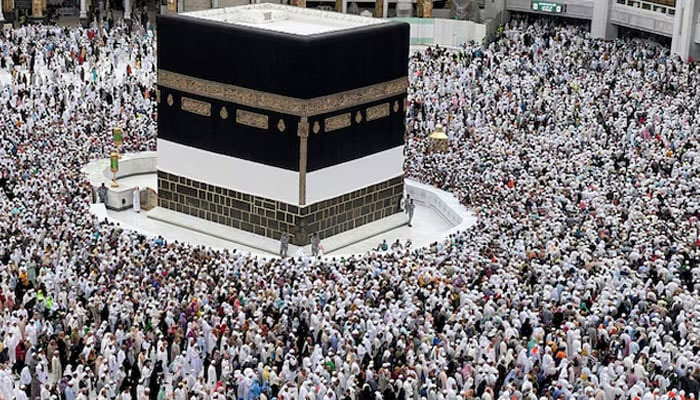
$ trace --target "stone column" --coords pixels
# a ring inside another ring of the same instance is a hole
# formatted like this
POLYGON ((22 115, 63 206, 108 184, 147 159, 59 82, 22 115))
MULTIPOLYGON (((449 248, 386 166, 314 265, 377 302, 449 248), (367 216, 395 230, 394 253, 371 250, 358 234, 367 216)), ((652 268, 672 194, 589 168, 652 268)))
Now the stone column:
POLYGON ((303 8, 306 8, 306 0, 292 0, 292 5, 303 8))
POLYGON ((175 0, 167 0, 167 13, 169 14, 173 14, 177 12, 177 1, 175 0))
POLYGON ((80 12, 79 19, 80 17, 80 22, 83 28, 87 28, 89 25, 89 20, 87 14, 87 0, 80 0, 80 12))
POLYGON ((124 0, 124 21, 127 25, 127 26, 131 27, 131 0, 124 0))
POLYGON ((176 0, 177 2, 177 12, 184 12, 185 7, 184 6, 184 0, 176 0))
POLYGON ((341 12, 345 14, 347 13, 348 4, 348 0, 342 0, 342 8, 341 12))
POLYGON ((700 0, 676 0, 674 24, 671 47, 672 54, 678 55, 684 60, 688 60, 690 56, 697 60, 700 55, 700 45, 695 43, 695 38, 700 10, 700 0))
POLYGON ((377 17, 381 17, 382 15, 383 7, 383 3, 387 0, 375 0, 375 5, 374 16, 377 17))
POLYGON ((485 19, 493 19, 497 20, 499 24, 504 24, 508 19, 506 4, 505 0, 490 0, 485 2, 485 19))
POLYGON ((388 18, 389 2, 389 0, 383 0, 383 4, 382 15, 383 18, 388 18))
POLYGON ((342 0, 335 0, 335 11, 338 12, 342 12, 342 0))
POLYGON ((211 7, 215 9, 215 8, 219 8, 219 0, 211 0, 211 7))
POLYGON ((593 0, 593 14, 591 22, 591 37, 595 39, 614 40, 617 36, 618 27, 610 22, 611 18, 612 7, 615 1, 611 0, 593 0))

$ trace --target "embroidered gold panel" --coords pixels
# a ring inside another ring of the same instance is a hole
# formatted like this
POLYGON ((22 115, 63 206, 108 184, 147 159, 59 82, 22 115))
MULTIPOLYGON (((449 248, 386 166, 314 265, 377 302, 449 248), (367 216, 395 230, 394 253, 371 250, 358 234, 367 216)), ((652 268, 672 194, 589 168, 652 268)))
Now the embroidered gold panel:
POLYGON ((313 116, 352 107, 405 93, 408 86, 408 78, 404 77, 381 83, 330 95, 307 99, 294 98, 232 85, 210 81, 164 70, 158 70, 158 85, 181 91, 198 95, 236 103, 246 106, 297 116, 313 116))
POLYGON ((351 125, 351 114, 349 113, 342 114, 326 118, 324 122, 325 131, 328 132, 348 127, 351 125))
POLYGON ((202 101, 186 97, 181 97, 181 109, 192 113, 207 117, 211 117, 211 104, 207 102, 202 101))
POLYGON ((366 116, 367 121, 371 121, 379 119, 388 116, 390 113, 390 108, 389 103, 384 103, 367 108, 366 110, 367 118, 366 116))
POLYGON ((221 108, 219 114, 221 119, 225 120, 227 119, 229 115, 226 107, 225 106, 221 108))
POLYGON ((240 124, 267 130, 268 128, 268 116, 244 110, 238 109, 236 111, 236 122, 240 124))

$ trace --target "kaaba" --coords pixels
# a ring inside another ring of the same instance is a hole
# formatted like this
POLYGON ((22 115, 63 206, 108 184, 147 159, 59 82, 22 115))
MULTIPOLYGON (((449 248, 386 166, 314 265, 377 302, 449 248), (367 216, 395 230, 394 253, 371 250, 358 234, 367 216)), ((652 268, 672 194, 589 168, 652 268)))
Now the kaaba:
POLYGON ((403 156, 410 25, 398 22, 275 4, 255 4, 172 15, 157 16, 158 93, 158 206, 277 240, 286 231, 293 245, 307 245, 313 232, 326 238, 396 214, 403 194, 403 156))

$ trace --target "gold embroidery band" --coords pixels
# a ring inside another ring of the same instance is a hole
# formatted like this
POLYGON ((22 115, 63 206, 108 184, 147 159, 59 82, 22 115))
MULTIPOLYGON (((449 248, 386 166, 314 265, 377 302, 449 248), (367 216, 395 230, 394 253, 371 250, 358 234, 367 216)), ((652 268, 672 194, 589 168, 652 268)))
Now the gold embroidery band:
POLYGON ((351 125, 351 113, 345 113, 339 115, 333 116, 325 119, 324 123, 325 131, 329 132, 348 127, 351 125))
POLYGON ((186 97, 181 97, 181 109, 192 113, 207 117, 211 117, 211 104, 207 102, 202 101, 186 97))
POLYGON ((268 128, 268 116, 240 109, 236 110, 236 122, 240 124, 267 130, 268 128))
POLYGON ((407 77, 400 78, 382 83, 325 96, 308 99, 294 98, 206 80, 164 70, 158 70, 158 85, 197 95, 235 103, 240 105, 298 116, 312 116, 331 112, 360 105, 405 93, 408 86, 408 81, 407 77))
POLYGON ((366 111, 367 117, 366 116, 367 121, 371 121, 385 117, 390 114, 390 108, 389 103, 384 103, 370 107, 368 107, 366 111))

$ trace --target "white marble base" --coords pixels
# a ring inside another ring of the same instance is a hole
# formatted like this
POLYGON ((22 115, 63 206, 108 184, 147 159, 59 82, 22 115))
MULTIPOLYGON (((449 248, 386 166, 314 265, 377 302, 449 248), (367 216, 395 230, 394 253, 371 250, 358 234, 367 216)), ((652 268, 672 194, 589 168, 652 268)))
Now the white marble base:
MULTIPOLYGON (((153 237, 160 236, 171 242, 175 241, 184 242, 197 246, 204 246, 216 249, 233 249, 265 257, 278 255, 278 248, 272 253, 253 248, 248 246, 154 219, 147 216, 147 212, 137 213, 131 209, 122 211, 108 210, 101 204, 91 205, 91 212, 102 222, 105 218, 126 230, 136 231, 145 235, 153 237)), ((325 251, 324 255, 335 256, 365 253, 376 249, 378 244, 385 240, 390 243, 398 239, 404 245, 408 239, 412 241, 414 247, 423 247, 444 237, 451 229, 452 225, 432 209, 417 201, 414 219, 411 227, 404 225, 392 230, 378 234, 334 251, 325 251)), ((477 218, 468 215, 466 219, 472 225, 477 218)), ((290 250, 289 255, 294 255, 290 250)), ((321 246, 325 246, 324 240, 321 246)))
POLYGON ((322 240, 322 245, 324 253, 329 253, 340 250, 369 238, 374 237, 393 230, 408 224, 408 216, 404 213, 400 213, 363 225, 358 228, 343 232, 334 236, 322 240))
MULTIPOLYGON (((436 241, 442 240, 452 233, 467 229, 476 223, 476 219, 452 194, 406 178, 405 183, 406 192, 414 199, 416 206, 412 227, 408 227, 405 214, 401 213, 347 232, 322 240, 323 254, 330 256, 359 254, 374 250, 384 239, 390 244, 398 239, 403 245, 410 239, 415 247, 424 247, 436 241)), ((187 215, 159 208, 146 212, 137 213, 130 209, 119 211, 108 209, 102 204, 93 204, 90 211, 101 221, 105 219, 118 224, 125 229, 139 232, 149 236, 161 236, 170 241, 178 241, 220 249, 235 249, 266 257, 278 255, 280 242, 274 240, 187 215)), ((155 173, 143 175, 135 175, 122 178, 122 189, 128 192, 127 200, 130 208, 131 202, 131 189, 135 185, 141 187, 156 186, 157 180, 155 173)), ((111 181, 104 175, 105 171, 109 172, 107 160, 98 160, 82 170, 88 175, 92 185, 96 187, 103 181, 107 184, 111 181), (104 161, 104 165, 100 166, 99 161, 104 161)), ((139 168, 122 170, 131 172, 149 168, 148 163, 142 163, 139 168)), ((297 254, 298 247, 289 245, 288 255, 293 256, 297 254)), ((309 245, 302 249, 304 254, 310 254, 309 245)), ((128 160, 130 155, 122 156, 128 160)))
MULTIPOLYGON (((271 256, 276 254, 267 253, 260 250, 198 232, 185 228, 177 226, 150 218, 148 218, 147 213, 143 211, 138 213, 131 209, 122 211, 106 210, 108 221, 117 224, 123 229, 138 232, 150 237, 155 237, 160 236, 170 242, 177 241, 181 243, 188 243, 194 246, 204 246, 218 250, 231 249, 248 253, 265 256, 271 256)), ((101 222, 105 217, 100 217, 101 222)), ((105 209, 103 205, 101 209, 105 209)))
POLYGON ((465 230, 475 223, 475 218, 459 200, 455 196, 448 192, 437 189, 429 185, 423 184, 409 179, 405 179, 405 190, 413 199, 416 204, 425 206, 433 210, 451 224, 451 228, 440 238, 446 237, 452 233, 465 230))
MULTIPOLYGON (((279 251, 279 242, 275 240, 224 225, 212 222, 199 218, 160 207, 155 207, 146 214, 148 218, 204 234, 231 242, 241 244, 254 249, 259 252, 270 254, 277 254, 279 251)), ((290 245, 290 250, 294 247, 290 245)))
MULTIPOLYGON (((279 241, 238 229, 160 207, 157 207, 146 213, 146 217, 232 242, 269 254, 278 254, 280 246, 279 241)), ((353 244, 395 229, 408 223, 408 219, 404 213, 399 213, 322 240, 323 253, 329 253, 347 247, 353 244)), ((288 255, 297 255, 300 247, 289 244, 288 255)), ((311 254, 310 244, 301 248, 302 252, 307 255, 311 254)))

